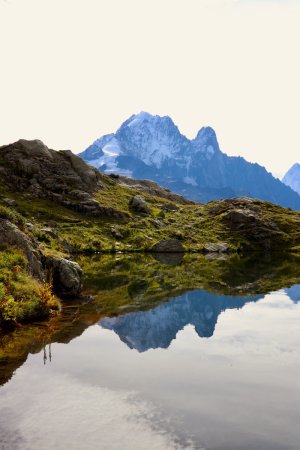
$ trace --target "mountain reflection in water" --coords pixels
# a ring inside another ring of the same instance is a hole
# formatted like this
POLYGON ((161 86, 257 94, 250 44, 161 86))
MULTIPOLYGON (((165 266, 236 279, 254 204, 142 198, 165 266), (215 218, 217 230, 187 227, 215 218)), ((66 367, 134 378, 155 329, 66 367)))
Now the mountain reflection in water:
POLYGON ((247 302, 255 302, 264 296, 242 297, 218 295, 203 291, 198 290, 185 294, 145 312, 136 312, 130 313, 116 317, 102 319, 99 323, 102 328, 113 330, 128 347, 133 348, 141 352, 157 348, 168 348, 171 343, 176 337, 177 333, 189 324, 193 325, 198 336, 208 338, 213 335, 220 314, 227 309, 237 309, 242 308, 247 302))

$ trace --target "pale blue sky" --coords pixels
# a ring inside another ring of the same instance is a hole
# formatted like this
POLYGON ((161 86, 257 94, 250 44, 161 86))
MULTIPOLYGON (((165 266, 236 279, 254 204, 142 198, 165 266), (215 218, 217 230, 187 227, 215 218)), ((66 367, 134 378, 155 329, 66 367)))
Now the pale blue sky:
POLYGON ((0 2, 0 48, 1 60, 0 83, 0 143, 4 144, 21 138, 39 138, 52 148, 69 148, 76 152, 82 150, 99 136, 116 130, 127 117, 142 110, 155 114, 170 115, 183 133, 190 137, 194 136, 200 127, 209 125, 215 128, 222 150, 232 155, 241 155, 252 161, 259 162, 275 173, 284 173, 295 161, 299 161, 300 73, 299 53, 300 31, 300 1, 284 0, 40 0, 9 0, 0 2))

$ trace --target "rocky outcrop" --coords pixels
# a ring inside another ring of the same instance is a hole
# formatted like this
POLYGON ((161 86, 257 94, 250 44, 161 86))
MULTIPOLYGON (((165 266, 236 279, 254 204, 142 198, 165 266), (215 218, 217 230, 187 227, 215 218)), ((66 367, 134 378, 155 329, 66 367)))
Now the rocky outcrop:
POLYGON ((264 249, 269 250, 276 245, 277 249, 281 245, 285 245, 286 239, 285 230, 281 229, 274 220, 270 220, 269 213, 274 217, 273 205, 269 203, 265 203, 258 200, 243 197, 235 199, 227 199, 216 202, 214 202, 209 210, 209 215, 220 216, 222 221, 226 223, 229 231, 243 240, 243 247, 253 248, 257 245, 264 249))
MULTIPOLYGON (((14 224, 5 219, 0 219, 0 241, 3 246, 12 246, 21 250, 24 254, 28 261, 28 272, 40 281, 48 280, 53 286, 54 290, 59 296, 70 297, 78 296, 82 287, 82 270, 78 264, 63 258, 53 257, 45 257, 38 249, 36 243, 32 240, 14 224)), ((46 232, 53 231, 49 229, 46 232)))
POLYGON ((7 220, 0 219, 0 240, 1 244, 10 246, 14 246, 18 248, 23 251, 28 261, 28 269, 31 274, 41 280, 45 279, 44 278, 43 270, 41 262, 41 255, 27 235, 20 230, 16 225, 7 220))
POLYGON ((50 149, 39 140, 28 141, 26 140, 19 140, 18 142, 8 145, 0 147, 0 179, 14 192, 17 186, 18 192, 28 195, 52 200, 68 208, 93 216, 104 216, 124 218, 127 215, 112 208, 102 206, 93 197, 93 193, 104 187, 102 176, 98 170, 87 164, 79 157, 75 155, 69 150, 61 151, 55 151, 50 149))
POLYGON ((148 206, 144 197, 140 195, 135 195, 130 201, 130 207, 131 207, 133 211, 140 213, 149 214, 150 211, 148 206))
POLYGON ((178 239, 166 239, 160 241, 152 247, 151 251, 153 252, 162 253, 183 253, 184 249, 181 243, 178 239))

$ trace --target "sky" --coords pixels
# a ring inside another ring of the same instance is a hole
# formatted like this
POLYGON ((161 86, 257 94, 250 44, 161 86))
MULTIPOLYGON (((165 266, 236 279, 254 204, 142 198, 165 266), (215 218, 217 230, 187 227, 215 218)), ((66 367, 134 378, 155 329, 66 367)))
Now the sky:
POLYGON ((253 162, 258 162, 278 176, 283 175, 294 162, 300 162, 300 135, 299 131, 300 105, 300 61, 299 54, 300 32, 300 0, 0 0, 0 146, 21 139, 40 139, 51 148, 82 151, 98 137, 114 131, 130 116, 143 110, 155 114, 171 116, 182 133, 191 139, 202 126, 212 126, 216 131, 221 149, 229 155, 240 155, 253 162))

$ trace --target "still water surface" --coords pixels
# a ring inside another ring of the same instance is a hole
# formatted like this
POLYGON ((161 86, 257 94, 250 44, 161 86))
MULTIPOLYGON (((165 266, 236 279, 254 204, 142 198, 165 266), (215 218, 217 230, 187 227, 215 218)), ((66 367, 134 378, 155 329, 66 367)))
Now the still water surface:
MULTIPOLYGON (((72 325, 78 327, 75 316, 70 320, 61 337, 50 344, 28 347, 19 368, 8 376, 0 390, 0 450, 58 450, 62 449, 141 450, 198 449, 215 450, 300 450, 300 301, 300 285, 264 294, 254 292, 232 295, 200 289, 182 292, 164 301, 161 297, 151 308, 118 309, 118 314, 92 314, 93 307, 83 313, 85 326, 72 337, 72 325), (96 324, 91 317, 97 317, 96 324)), ((16 357, 17 345, 12 336, 10 343, 9 358, 3 360, 6 372, 16 357)), ((141 305, 144 291, 135 284, 135 302, 141 305)), ((37 324, 35 328, 42 329, 46 325, 37 324)), ((116 289, 112 294, 116 302, 116 289)))

